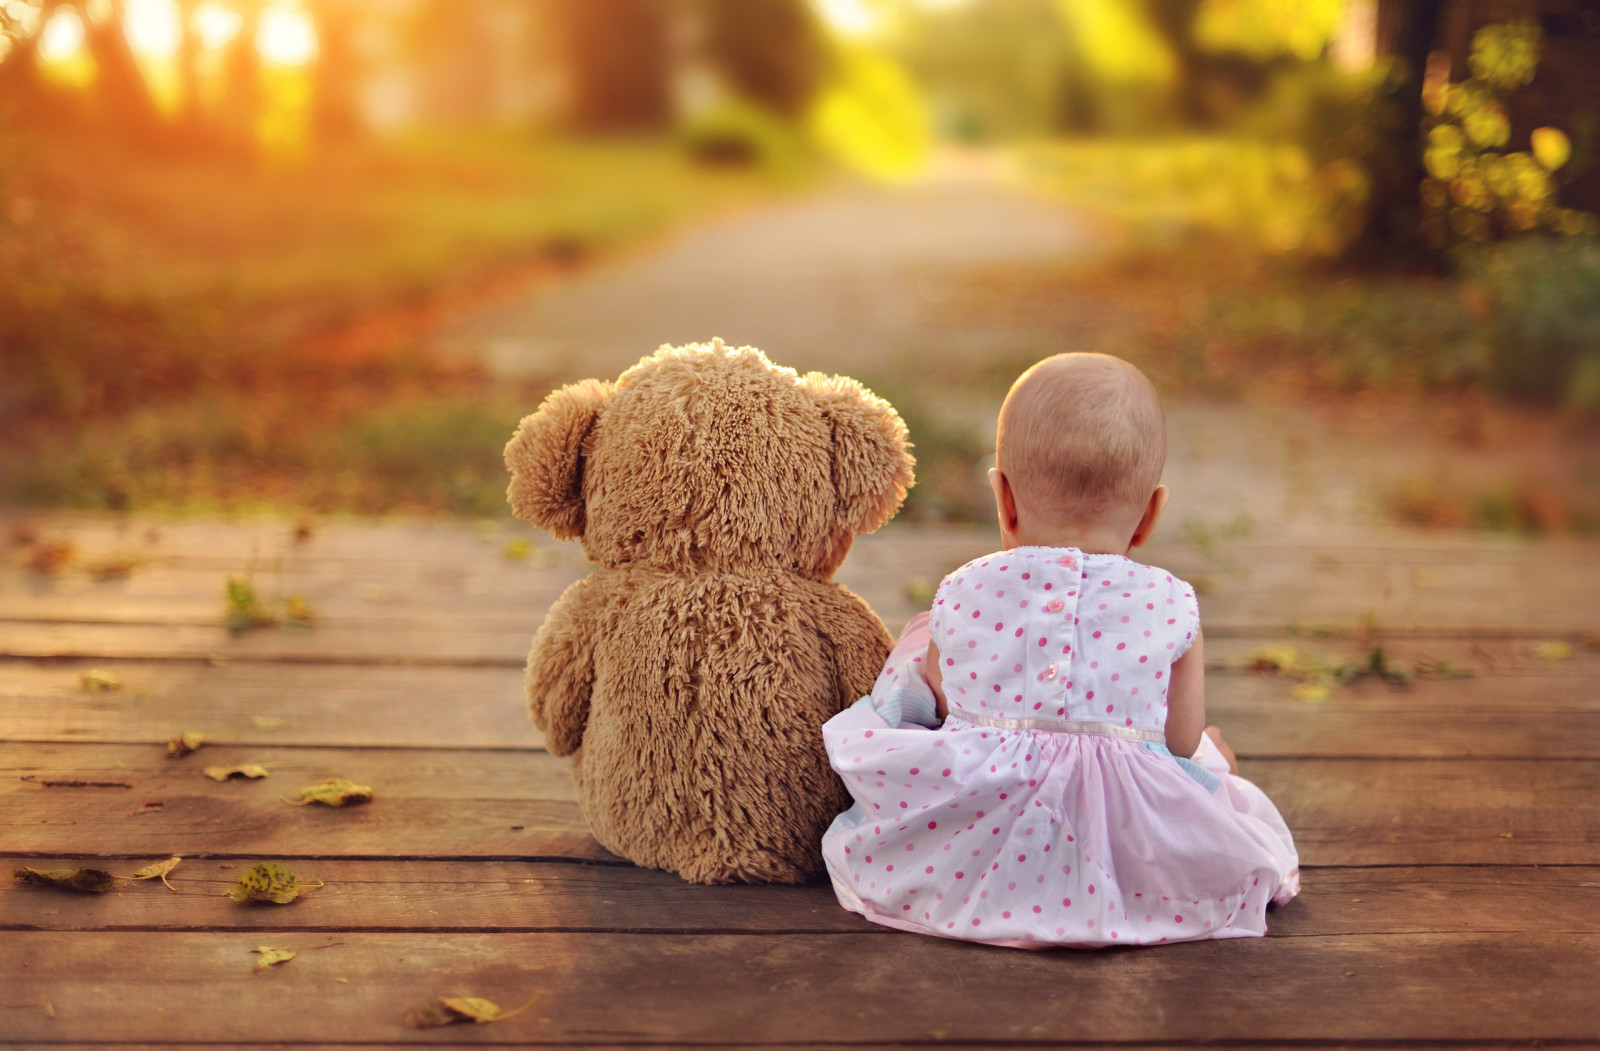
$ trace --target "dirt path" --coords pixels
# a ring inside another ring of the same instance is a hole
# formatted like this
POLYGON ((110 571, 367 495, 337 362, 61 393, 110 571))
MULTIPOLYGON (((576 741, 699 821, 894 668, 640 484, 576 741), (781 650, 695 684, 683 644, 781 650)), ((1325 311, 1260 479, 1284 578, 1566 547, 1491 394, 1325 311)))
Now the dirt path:
POLYGON ((800 369, 859 370, 865 360, 893 359, 929 342, 978 348, 1015 337, 1015 319, 980 316, 957 332, 944 327, 933 308, 950 282, 979 267, 1080 258, 1100 247, 1089 223, 1047 202, 1017 193, 970 168, 903 189, 840 186, 702 228, 650 254, 639 256, 465 318, 439 335, 445 343, 481 355, 499 375, 565 379, 616 373, 659 345, 722 338, 730 343, 758 345, 775 360, 800 369))
MULTIPOLYGON (((1113 251, 1114 231, 1058 205, 1010 186, 993 163, 947 164, 920 185, 893 189, 838 185, 691 231, 672 242, 462 317, 436 335, 442 345, 485 361, 498 376, 563 382, 589 376, 613 376, 658 345, 710 339, 758 345, 776 361, 801 369, 845 372, 901 391, 916 388, 924 416, 934 412, 989 435, 1005 378, 1021 363, 1072 347, 1079 328, 1095 323, 1095 304, 1062 300, 1084 292, 1066 289, 1043 305, 978 293, 998 280, 1052 284, 1065 267, 1088 265, 1113 251), (997 383, 976 390, 969 377, 989 372, 997 383)), ((1374 419, 1349 405, 1297 406, 1251 402, 1210 403, 1168 396, 1171 443, 1168 478, 1175 491, 1166 528, 1201 535, 1242 531, 1308 541, 1389 534, 1380 496, 1413 478, 1430 478, 1463 457, 1427 419, 1374 419)))

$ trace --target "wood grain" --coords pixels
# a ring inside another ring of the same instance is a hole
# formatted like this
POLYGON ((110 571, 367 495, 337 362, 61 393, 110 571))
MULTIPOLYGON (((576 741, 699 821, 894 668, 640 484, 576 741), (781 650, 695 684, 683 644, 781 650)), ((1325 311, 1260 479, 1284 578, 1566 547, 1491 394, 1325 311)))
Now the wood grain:
MULTIPOLYGON (((281 748, 293 745, 470 748, 539 747, 543 741, 526 716, 521 668, 222 663, 73 662, 47 664, 0 662, 0 740, 160 744, 181 728, 204 729, 215 743, 281 748), (113 675, 123 686, 111 692, 84 692, 79 676, 92 668, 113 675), (288 723, 281 729, 261 729, 251 719, 263 715, 288 723)), ((1535 669, 1516 674, 1421 680, 1403 688, 1368 679, 1330 692, 1326 701, 1300 700, 1288 676, 1214 671, 1208 680, 1208 719, 1222 725, 1234 747, 1246 756, 1503 757, 1551 756, 1600 758, 1600 697, 1587 680, 1573 675, 1540 675, 1535 669)))
POLYGON ((921 937, 869 934, 787 935, 346 933, 296 938, 296 946, 341 941, 263 973, 251 973, 258 933, 10 933, 0 975, 9 1003, 48 1001, 55 1017, 31 1010, 7 1012, 11 1041, 132 1040, 220 1043, 257 1033, 282 1042, 402 1040, 405 1008, 440 995, 479 995, 510 1007, 537 995, 534 1008, 485 1032, 493 1041, 757 1044, 814 1041, 856 1045, 886 1042, 1161 1041, 1179 1032, 1193 1042, 1332 1040, 1597 1040, 1600 1033, 1589 984, 1573 977, 1600 971, 1600 942, 1587 935, 1394 934, 1239 940, 1132 951, 1023 953, 921 937), (895 996, 867 995, 867 977, 895 982, 895 996), (1051 991, 1012 1011, 1020 988, 1051 991))
MULTIPOLYGON (((356 749, 298 749, 283 752, 210 746, 182 760, 171 761, 156 746, 0 745, 0 840, 14 853, 47 854, 371 857, 609 857, 589 838, 563 761, 542 752, 356 749), (343 776, 376 789, 374 803, 342 810, 286 807, 279 797, 329 776, 343 776), (200 775, 203 765, 260 762, 272 769, 294 763, 264 781, 218 784, 200 775), (23 775, 127 780, 131 789, 45 789, 17 780, 23 775), (158 812, 131 816, 127 812, 156 799, 165 804, 158 812)), ((1242 768, 1281 808, 1307 865, 1520 864, 1600 864, 1600 761, 1538 760, 1256 759, 1242 768)))
MULTIPOLYGON (((171 876, 174 891, 155 883, 127 885, 103 895, 84 895, 0 881, 0 929, 75 931, 273 931, 412 930, 469 932, 638 931, 693 933, 892 933, 840 908, 829 885, 704 887, 689 884, 669 874, 628 866, 549 862, 366 860, 287 859, 302 879, 327 883, 286 908, 241 907, 224 896, 248 867, 244 862, 188 858, 171 876)), ((1600 867, 1459 866, 1438 868, 1307 868, 1300 897, 1270 918, 1273 937, 1445 933, 1600 934, 1600 867)), ((65 856, 41 859, 0 857, 0 874, 22 864, 38 867, 78 867, 85 859, 65 856)), ((143 861, 111 862, 116 872, 134 871, 143 861)))

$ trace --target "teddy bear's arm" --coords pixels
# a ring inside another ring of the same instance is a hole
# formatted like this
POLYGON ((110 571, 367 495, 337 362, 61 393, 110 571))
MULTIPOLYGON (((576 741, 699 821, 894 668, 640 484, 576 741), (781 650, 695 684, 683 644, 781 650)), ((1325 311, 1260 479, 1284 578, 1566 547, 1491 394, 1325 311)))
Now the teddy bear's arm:
POLYGON ((864 601, 840 584, 823 584, 818 591, 825 609, 817 621, 818 628, 831 652, 834 667, 837 710, 846 707, 870 693, 892 647, 893 640, 881 620, 864 601))
POLYGON ((601 606, 600 595, 605 589, 592 575, 571 585, 551 608, 533 641, 526 669, 526 690, 532 720, 544 735, 548 750, 559 757, 580 748, 588 718, 594 678, 595 613, 601 606))

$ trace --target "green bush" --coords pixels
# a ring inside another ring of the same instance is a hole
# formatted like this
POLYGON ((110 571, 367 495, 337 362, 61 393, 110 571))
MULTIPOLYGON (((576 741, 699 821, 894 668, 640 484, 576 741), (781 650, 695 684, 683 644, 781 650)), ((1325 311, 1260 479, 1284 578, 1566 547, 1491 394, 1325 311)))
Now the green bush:
POLYGON ((1545 237, 1525 237, 1466 256, 1463 272, 1481 291, 1487 323, 1482 329, 1487 348, 1487 380, 1494 389, 1509 395, 1551 403, 1562 402, 1588 409, 1600 408, 1600 241, 1590 238, 1545 237))

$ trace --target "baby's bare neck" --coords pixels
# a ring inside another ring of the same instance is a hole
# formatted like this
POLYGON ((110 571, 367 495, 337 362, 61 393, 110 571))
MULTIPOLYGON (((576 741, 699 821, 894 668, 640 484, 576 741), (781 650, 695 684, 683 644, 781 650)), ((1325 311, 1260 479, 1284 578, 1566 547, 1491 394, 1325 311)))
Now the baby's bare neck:
POLYGON ((1042 523, 1036 526, 1019 523, 1017 530, 1001 529, 1002 538, 1007 548, 1034 546, 1075 548, 1085 553, 1096 553, 1126 555, 1131 548, 1131 534, 1122 526, 1099 523, 1080 524, 1074 523, 1042 523))

